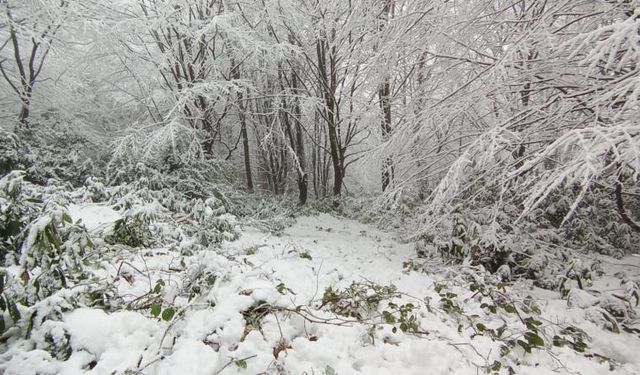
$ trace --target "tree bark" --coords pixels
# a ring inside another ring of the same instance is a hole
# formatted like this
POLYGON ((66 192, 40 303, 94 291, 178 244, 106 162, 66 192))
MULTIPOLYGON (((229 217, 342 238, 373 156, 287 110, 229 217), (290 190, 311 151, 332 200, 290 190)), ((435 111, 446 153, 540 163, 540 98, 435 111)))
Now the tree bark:
POLYGON ((624 182, 624 178, 622 170, 622 165, 618 163, 618 169, 616 181, 615 193, 616 205, 619 213, 625 223, 636 232, 640 232, 640 225, 631 218, 627 212, 624 205, 624 201, 622 195, 622 187, 624 182))
POLYGON ((320 82, 320 87, 324 101, 324 106, 322 114, 327 124, 327 129, 329 140, 330 152, 333 169, 334 186, 333 184, 334 207, 340 206, 339 200, 341 196, 342 188, 344 177, 344 152, 341 143, 336 116, 337 107, 335 100, 335 95, 337 88, 337 74, 335 57, 329 49, 327 40, 316 40, 316 49, 320 82), (326 55, 329 51, 329 56, 326 55))
POLYGON ((306 157, 304 143, 303 131, 301 121, 301 113, 299 99, 297 96, 299 93, 298 80, 295 72, 292 72, 292 79, 291 77, 292 86, 295 97, 293 107, 293 113, 295 121, 295 151, 298 162, 298 175, 299 205, 305 205, 308 197, 308 179, 306 157))
POLYGON ((25 93, 23 98, 21 98, 21 109, 18 117, 18 121, 21 127, 29 127, 30 108, 31 100, 31 85, 27 89, 28 92, 25 93))
MULTIPOLYGON (((382 138, 383 142, 387 142, 390 138, 391 134, 391 126, 392 120, 390 78, 389 74, 387 73, 378 89, 379 103, 383 117, 381 124, 382 138)), ((393 158, 389 155, 384 157, 382 165, 382 190, 384 193, 393 182, 393 158)), ((379 31, 383 30, 385 25, 393 17, 394 11, 394 0, 385 0, 383 11, 381 17, 381 22, 379 27, 379 31)))
MULTIPOLYGON (((254 187, 252 175, 250 153, 250 148, 247 129, 244 99, 243 93, 240 90, 236 95, 238 111, 238 115, 241 126, 241 135, 243 146, 243 151, 244 165, 247 185, 247 189, 251 194, 254 190, 254 187)), ((232 78, 238 81, 241 77, 240 70, 240 66, 236 66, 232 58, 232 65, 234 67, 232 71, 232 78)))
MULTIPOLYGON (((246 121, 246 117, 244 113, 241 113, 240 116, 241 126, 241 130, 243 145, 244 160, 245 172, 247 184, 247 188, 250 193, 254 192, 254 187, 252 175, 250 155, 250 150, 248 136, 246 121)), ((242 97, 241 93, 240 95, 241 99, 242 97)), ((241 111, 245 111, 242 108, 241 111)))
MULTIPOLYGON (((390 87, 389 77, 387 76, 378 91, 383 118, 381 123, 382 137, 383 142, 387 142, 391 135, 391 128, 392 114, 391 110, 390 87)), ((393 160, 391 156, 386 156, 383 161, 382 170, 382 190, 384 193, 391 184, 393 180, 393 160)))

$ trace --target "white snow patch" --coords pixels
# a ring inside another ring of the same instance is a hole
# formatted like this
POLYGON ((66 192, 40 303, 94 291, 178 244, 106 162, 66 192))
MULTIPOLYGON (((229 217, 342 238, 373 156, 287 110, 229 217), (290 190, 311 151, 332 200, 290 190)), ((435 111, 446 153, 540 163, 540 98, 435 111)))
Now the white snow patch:
POLYGON ((128 311, 118 312, 109 315, 101 310, 81 308, 73 311, 66 315, 64 319, 67 330, 71 336, 71 345, 74 350, 84 350, 96 356, 97 364, 93 370, 94 373, 109 373, 113 371, 124 371, 131 368, 135 368, 142 358, 151 354, 148 350, 158 343, 162 332, 163 325, 140 314, 128 311))
POLYGON ((108 206, 96 204, 86 204, 82 205, 70 204, 67 208, 73 221, 75 222, 79 221, 90 231, 94 231, 105 228, 117 220, 121 218, 120 214, 112 208, 108 206))

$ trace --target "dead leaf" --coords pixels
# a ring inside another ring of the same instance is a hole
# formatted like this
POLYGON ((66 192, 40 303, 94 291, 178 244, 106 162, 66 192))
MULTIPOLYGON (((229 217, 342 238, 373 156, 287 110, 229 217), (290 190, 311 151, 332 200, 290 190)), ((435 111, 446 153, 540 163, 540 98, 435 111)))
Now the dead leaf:
POLYGON ((273 348, 273 354, 275 359, 278 359, 280 352, 285 351, 285 353, 287 349, 292 349, 292 347, 288 344, 286 342, 282 342, 273 348))

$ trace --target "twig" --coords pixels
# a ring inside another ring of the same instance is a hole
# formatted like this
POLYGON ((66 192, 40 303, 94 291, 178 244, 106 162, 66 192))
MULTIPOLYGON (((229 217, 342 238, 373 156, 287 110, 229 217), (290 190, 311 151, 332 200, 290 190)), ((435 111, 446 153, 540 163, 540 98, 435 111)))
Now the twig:
POLYGON ((322 260, 318 268, 318 270, 316 273, 316 288, 314 293, 312 297, 308 303, 311 304, 312 301, 315 300, 316 297, 319 290, 319 277, 324 261, 325 260, 322 260))
POLYGON ((257 355, 253 355, 240 359, 233 359, 233 358, 228 362, 219 370, 214 373, 214 375, 218 375, 219 374, 229 366, 234 363, 238 362, 239 361, 244 361, 257 357, 257 355))

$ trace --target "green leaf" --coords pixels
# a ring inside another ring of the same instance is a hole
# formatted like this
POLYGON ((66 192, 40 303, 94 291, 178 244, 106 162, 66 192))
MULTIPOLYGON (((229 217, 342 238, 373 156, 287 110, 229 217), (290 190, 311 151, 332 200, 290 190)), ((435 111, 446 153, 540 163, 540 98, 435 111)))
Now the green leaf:
POLYGON ((65 212, 63 212, 62 215, 62 222, 65 223, 72 223, 72 220, 70 216, 65 212))
POLYGON ((394 324, 396 323, 396 319, 395 318, 390 312, 386 311, 384 311, 382 315, 385 322, 385 323, 390 324, 394 324))
POLYGON ((400 325, 400 327, 401 331, 405 333, 407 332, 409 327, 408 326, 406 322, 402 322, 400 325))
POLYGON ((573 349, 577 352, 581 352, 580 353, 584 352, 587 348, 588 347, 587 344, 581 341, 580 341, 573 344, 572 345, 573 349))
POLYGON ((160 293, 164 285, 165 285, 163 280, 158 280, 158 281, 155 286, 153 290, 153 292, 157 294, 160 293))
POLYGON ((481 332, 484 332, 486 330, 486 326, 484 324, 480 323, 479 322, 476 326, 477 330, 481 332))
POLYGON ((527 353, 531 353, 531 346, 530 344, 526 342, 521 340, 517 340, 517 344, 521 346, 525 351, 527 353))
POLYGON ((563 338, 557 335, 556 334, 553 338, 553 345, 559 347, 563 347, 567 341, 563 338))
POLYGON ((305 259, 312 260, 312 256, 307 252, 303 252, 299 254, 299 257, 305 259))
POLYGON ((285 285, 285 284, 281 282, 276 287, 276 289, 280 294, 285 295, 286 293, 290 293, 294 295, 296 295, 296 293, 285 285))
POLYGON ((524 319, 525 325, 526 323, 527 328, 533 331, 536 331, 538 326, 542 325, 542 322, 538 321, 531 317, 524 319))
POLYGON ((507 327, 506 324, 497 329, 496 332, 497 337, 500 338, 506 330, 507 327))
POLYGON ((217 278, 215 275, 211 274, 209 274, 206 279, 206 281, 209 286, 213 286, 217 278))
POLYGON ((67 287, 67 283, 66 278, 62 270, 59 267, 57 268, 52 269, 54 275, 58 277, 59 278, 61 282, 63 287, 65 288, 67 287))
POLYGON ((611 324, 611 326, 606 328, 615 333, 620 333, 620 329, 619 329, 618 325, 613 317, 610 317, 608 313, 602 312, 603 317, 611 324))
POLYGON ((509 304, 505 304, 507 305, 502 306, 506 312, 511 313, 516 313, 516 309, 513 305, 509 304))
POLYGON ((324 375, 338 375, 335 369, 334 370, 331 366, 327 365, 324 370, 324 375))
POLYGON ((166 321, 170 321, 174 316, 175 314, 175 310, 171 307, 169 307, 165 309, 164 310, 162 313, 162 319, 166 321))
POLYGON ((12 319, 14 323, 19 321, 21 317, 21 315, 15 303, 11 301, 7 301, 8 303, 9 314, 12 319))
POLYGON ((47 239, 51 245, 53 245, 55 249, 59 252, 61 251, 60 245, 53 230, 50 226, 47 226, 44 231, 44 233, 47 238, 47 239))
POLYGON ((492 365, 490 369, 490 370, 495 372, 499 372, 502 367, 502 363, 501 362, 496 360, 492 365))
POLYGON ((527 332, 526 334, 525 332, 525 337, 530 345, 534 347, 543 347, 544 345, 544 341, 540 336, 535 333, 531 332, 527 332))
POLYGON ((151 305, 151 307, 150 312, 152 316, 157 317, 160 315, 161 311, 161 304, 159 303, 155 303, 151 305))
POLYGON ((246 369, 247 368, 247 364, 246 360, 238 360, 234 362, 237 367, 242 369, 246 369))
POLYGON ((88 238, 86 238, 86 247, 90 249, 94 249, 95 248, 95 244, 88 238))

